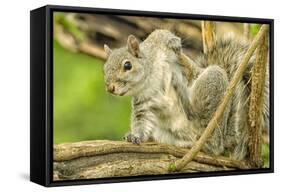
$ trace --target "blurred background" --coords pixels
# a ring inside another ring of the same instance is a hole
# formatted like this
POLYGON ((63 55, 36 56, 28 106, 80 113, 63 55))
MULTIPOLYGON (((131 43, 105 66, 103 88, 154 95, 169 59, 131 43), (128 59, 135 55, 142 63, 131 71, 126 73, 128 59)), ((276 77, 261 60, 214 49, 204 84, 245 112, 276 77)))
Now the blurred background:
MULTIPOLYGON (((107 93, 105 89, 102 68, 105 61, 105 54, 102 45, 107 44, 111 48, 117 48, 125 45, 128 35, 133 34, 142 41, 153 31, 158 28, 171 30, 178 36, 182 38, 184 52, 192 58, 196 58, 202 51, 201 24, 199 20, 174 19, 129 16, 89 14, 54 12, 54 34, 53 38, 54 68, 54 143, 74 142, 78 141, 103 139, 120 140, 129 129, 130 125, 130 115, 131 111, 130 98, 124 97, 113 96, 107 93)), ((217 36, 233 33, 235 37, 241 38, 247 32, 250 40, 256 34, 260 26, 259 24, 250 24, 223 22, 216 22, 217 36)), ((266 143, 263 147, 264 158, 268 160, 268 146, 266 143)))

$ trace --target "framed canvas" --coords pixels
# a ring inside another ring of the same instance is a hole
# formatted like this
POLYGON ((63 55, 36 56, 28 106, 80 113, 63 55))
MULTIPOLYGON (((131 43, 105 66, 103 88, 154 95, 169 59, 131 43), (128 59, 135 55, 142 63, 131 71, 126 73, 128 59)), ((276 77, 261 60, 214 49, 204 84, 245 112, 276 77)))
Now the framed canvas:
POLYGON ((273 20, 269 19, 173 13, 74 7, 48 5, 31 11, 30 17, 31 73, 30 181, 46 186, 53 186, 166 179, 263 173, 273 173, 273 52, 273 20))

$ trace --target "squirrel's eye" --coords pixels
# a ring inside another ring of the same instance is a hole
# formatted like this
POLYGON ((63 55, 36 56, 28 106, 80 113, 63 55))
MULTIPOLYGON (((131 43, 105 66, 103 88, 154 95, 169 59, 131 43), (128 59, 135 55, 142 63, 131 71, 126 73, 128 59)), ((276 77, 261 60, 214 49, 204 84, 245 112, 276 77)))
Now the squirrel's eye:
POLYGON ((133 69, 132 68, 132 64, 128 61, 127 60, 124 64, 124 69, 125 71, 133 69))

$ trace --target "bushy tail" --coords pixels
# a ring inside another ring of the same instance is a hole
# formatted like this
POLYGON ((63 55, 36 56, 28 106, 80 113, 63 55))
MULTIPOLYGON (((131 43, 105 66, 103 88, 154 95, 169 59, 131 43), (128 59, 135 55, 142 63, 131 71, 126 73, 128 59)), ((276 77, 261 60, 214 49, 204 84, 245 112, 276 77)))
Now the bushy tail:
MULTIPOLYGON (((217 39, 216 46, 212 52, 208 55, 205 55, 202 60, 202 57, 200 62, 203 67, 206 67, 210 65, 217 64, 219 65, 227 71, 231 80, 238 67, 238 65, 249 47, 249 42, 243 40, 239 41, 231 36, 227 36, 222 38, 217 39)), ((268 133, 269 127, 270 117, 270 113, 269 104, 270 106, 269 97, 270 96, 269 89, 270 88, 269 81, 269 67, 267 67, 265 82, 264 89, 264 94, 262 114, 262 126, 268 133)), ((242 78, 246 87, 249 96, 251 88, 251 73, 253 65, 255 62, 255 55, 253 55, 249 62, 248 68, 242 78)), ((249 101, 249 99, 246 100, 249 101)))

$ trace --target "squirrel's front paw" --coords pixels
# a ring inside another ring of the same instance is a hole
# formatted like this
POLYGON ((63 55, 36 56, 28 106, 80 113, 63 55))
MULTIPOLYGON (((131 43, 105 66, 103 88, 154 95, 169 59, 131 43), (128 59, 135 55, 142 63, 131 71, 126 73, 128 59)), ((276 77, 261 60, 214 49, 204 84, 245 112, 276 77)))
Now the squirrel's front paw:
POLYGON ((138 145, 143 141, 140 136, 135 135, 130 132, 126 134, 123 138, 124 140, 128 142, 132 142, 133 144, 137 144, 138 145))
POLYGON ((175 38, 177 37, 173 38, 172 38, 168 40, 167 46, 171 49, 177 54, 179 54, 181 51, 182 45, 181 47, 181 42, 180 38, 175 38))

